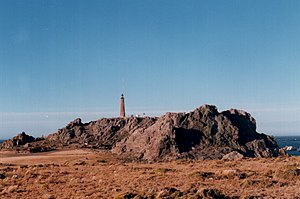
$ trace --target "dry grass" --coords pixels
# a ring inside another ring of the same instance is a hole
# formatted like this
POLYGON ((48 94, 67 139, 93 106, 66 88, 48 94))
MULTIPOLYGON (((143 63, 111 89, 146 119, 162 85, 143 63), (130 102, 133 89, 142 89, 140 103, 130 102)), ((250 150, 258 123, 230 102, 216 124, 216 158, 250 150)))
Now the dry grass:
POLYGON ((28 155, 0 154, 0 198, 118 198, 227 198, 297 198, 300 194, 300 157, 293 157, 262 159, 248 159, 237 161, 208 160, 202 161, 182 161, 151 163, 130 163, 124 162, 108 152, 99 152, 83 150, 72 150, 32 155, 28 155))

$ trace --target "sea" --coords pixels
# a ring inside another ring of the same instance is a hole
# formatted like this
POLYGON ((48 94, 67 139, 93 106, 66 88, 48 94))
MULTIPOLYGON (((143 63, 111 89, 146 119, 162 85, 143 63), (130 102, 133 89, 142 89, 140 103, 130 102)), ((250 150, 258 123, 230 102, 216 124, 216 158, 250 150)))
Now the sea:
MULTIPOLYGON (((275 141, 276 139, 277 143, 281 148, 287 146, 292 146, 294 150, 287 151, 288 154, 295 156, 300 156, 300 136, 275 136, 275 141)), ((0 140, 0 144, 1 143, 5 140, 0 140)))
POLYGON ((294 149, 286 152, 289 154, 295 156, 300 156, 300 136, 275 136, 275 140, 276 140, 279 147, 292 146, 293 148, 294 149))

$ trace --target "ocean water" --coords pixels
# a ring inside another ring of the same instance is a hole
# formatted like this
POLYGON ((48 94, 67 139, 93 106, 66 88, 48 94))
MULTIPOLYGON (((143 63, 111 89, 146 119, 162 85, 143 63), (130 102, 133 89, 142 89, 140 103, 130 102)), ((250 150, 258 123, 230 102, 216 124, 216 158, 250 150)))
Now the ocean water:
POLYGON ((280 146, 278 147, 290 146, 294 146, 292 147, 296 150, 287 151, 288 154, 296 156, 300 156, 300 151, 297 150, 300 150, 300 136, 275 136, 275 140, 276 140, 278 145, 280 146))
POLYGON ((5 140, 0 140, 0 144, 1 143, 5 140))

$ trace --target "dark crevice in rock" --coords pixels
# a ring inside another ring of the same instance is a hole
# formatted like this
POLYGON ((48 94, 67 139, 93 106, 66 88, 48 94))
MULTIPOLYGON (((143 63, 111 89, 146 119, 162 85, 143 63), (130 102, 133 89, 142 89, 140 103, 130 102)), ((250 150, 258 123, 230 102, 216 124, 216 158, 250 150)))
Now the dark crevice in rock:
POLYGON ((197 130, 191 129, 178 128, 174 128, 175 138, 175 142, 178 149, 180 153, 185 152, 187 152, 191 150, 197 145, 199 145, 201 140, 203 136, 203 133, 197 130))

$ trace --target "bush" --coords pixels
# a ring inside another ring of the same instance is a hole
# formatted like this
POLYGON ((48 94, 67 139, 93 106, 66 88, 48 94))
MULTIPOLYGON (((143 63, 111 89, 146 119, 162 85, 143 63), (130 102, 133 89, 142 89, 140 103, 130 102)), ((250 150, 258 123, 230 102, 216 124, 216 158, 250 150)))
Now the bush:
POLYGON ((291 180, 296 178, 300 176, 300 171, 299 167, 298 167, 295 165, 290 165, 283 167, 276 171, 276 177, 288 180, 291 180))

